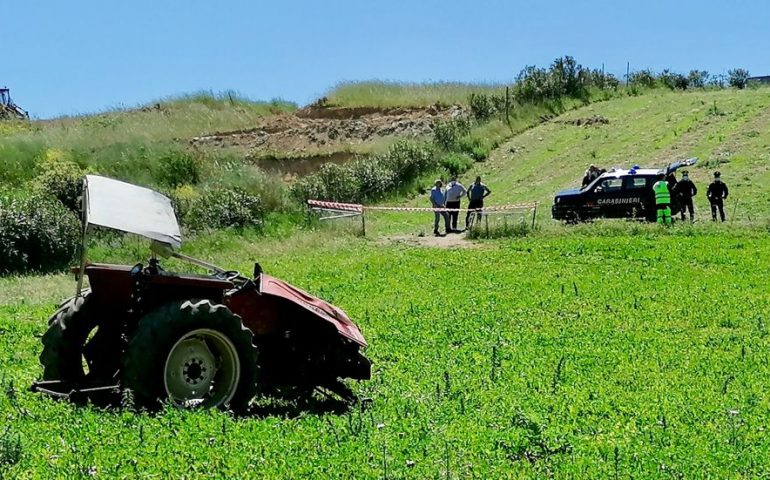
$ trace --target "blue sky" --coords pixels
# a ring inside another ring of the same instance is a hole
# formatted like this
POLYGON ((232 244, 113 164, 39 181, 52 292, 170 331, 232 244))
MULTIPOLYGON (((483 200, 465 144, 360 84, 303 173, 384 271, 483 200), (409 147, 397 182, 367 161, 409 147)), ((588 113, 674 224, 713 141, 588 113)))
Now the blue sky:
POLYGON ((233 89, 253 99, 284 98, 304 105, 340 81, 374 79, 410 81, 443 80, 510 82, 521 68, 529 64, 544 66, 557 56, 570 54, 583 64, 623 75, 628 61, 633 69, 649 68, 682 71, 697 68, 719 74, 739 65, 754 74, 770 74, 770 1, 647 1, 630 3, 606 1, 421 1, 383 0, 271 1, 96 1, 6 0, 2 5, 0 85, 9 85, 15 101, 37 118, 93 112, 116 106, 132 106, 167 96, 206 89, 221 90, 233 89))

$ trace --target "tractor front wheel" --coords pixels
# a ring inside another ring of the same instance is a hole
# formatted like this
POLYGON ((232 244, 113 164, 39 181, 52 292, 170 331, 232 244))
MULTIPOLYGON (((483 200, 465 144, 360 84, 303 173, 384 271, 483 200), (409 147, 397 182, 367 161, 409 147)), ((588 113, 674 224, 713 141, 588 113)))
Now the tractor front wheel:
POLYGON ((253 345, 253 333, 243 325, 240 318, 223 305, 216 305, 207 300, 168 303, 143 317, 129 343, 123 359, 123 384, 134 392, 134 399, 145 405, 154 405, 159 400, 167 400, 174 405, 183 408, 218 408, 239 411, 245 409, 256 392, 258 371, 257 360, 257 348, 253 345))

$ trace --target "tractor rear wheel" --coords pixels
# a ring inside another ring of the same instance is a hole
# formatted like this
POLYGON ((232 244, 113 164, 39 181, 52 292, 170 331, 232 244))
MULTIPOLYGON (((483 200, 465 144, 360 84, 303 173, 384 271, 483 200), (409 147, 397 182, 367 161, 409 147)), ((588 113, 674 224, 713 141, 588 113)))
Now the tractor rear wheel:
POLYGON ((257 353, 252 332, 244 326, 240 318, 223 305, 214 304, 208 300, 187 301, 165 304, 141 318, 124 355, 122 372, 123 384, 134 392, 134 399, 143 405, 154 406, 160 401, 167 400, 175 406, 186 408, 215 408, 243 411, 256 393, 258 376, 257 353))
POLYGON ((62 303, 59 308, 49 319, 49 328, 42 337, 43 349, 39 359, 43 367, 43 380, 48 381, 58 380, 64 383, 75 385, 82 383, 87 377, 94 381, 111 379, 118 370, 118 356, 114 354, 114 343, 110 338, 109 332, 99 325, 100 316, 90 298, 91 292, 87 289, 82 295, 70 298, 62 303))

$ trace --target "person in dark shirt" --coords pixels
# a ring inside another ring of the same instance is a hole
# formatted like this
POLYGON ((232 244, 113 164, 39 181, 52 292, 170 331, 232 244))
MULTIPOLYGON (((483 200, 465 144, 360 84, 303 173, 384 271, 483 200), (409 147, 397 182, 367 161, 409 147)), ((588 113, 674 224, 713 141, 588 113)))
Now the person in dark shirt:
POLYGON ((719 210, 720 218, 723 223, 725 220, 725 215, 723 205, 723 201, 728 198, 729 193, 727 185, 721 180, 721 173, 717 170, 714 174, 714 181, 709 186, 707 192, 707 197, 710 203, 712 215, 712 221, 716 221, 717 208, 719 210))
POLYGON ((697 193, 697 188, 690 178, 687 171, 682 172, 682 173, 682 178, 674 187, 674 193, 680 207, 681 219, 685 220, 685 215, 686 211, 689 211, 690 221, 694 222, 694 211, 693 198, 697 193))
POLYGON ((671 195, 671 203, 670 208, 674 215, 679 211, 680 206, 677 195, 675 194, 676 186, 678 182, 674 173, 669 173, 665 178, 669 191, 671 195))
POLYGON ((481 182, 481 177, 477 176, 474 183, 468 188, 466 194, 469 200, 468 209, 465 221, 465 228, 468 229, 471 218, 474 213, 476 214, 476 220, 481 220, 482 211, 481 210, 484 205, 484 199, 492 192, 486 185, 481 182))

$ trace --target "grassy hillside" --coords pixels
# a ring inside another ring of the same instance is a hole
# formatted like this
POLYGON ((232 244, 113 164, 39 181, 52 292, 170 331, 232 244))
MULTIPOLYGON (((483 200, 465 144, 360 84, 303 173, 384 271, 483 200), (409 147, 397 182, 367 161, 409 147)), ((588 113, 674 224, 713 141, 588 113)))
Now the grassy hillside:
MULTIPOLYGON (((624 96, 572 110, 511 138, 493 151, 488 162, 476 164, 462 179, 467 183, 478 173, 495 193, 488 201, 493 204, 538 200, 545 208, 541 209, 543 218, 548 218, 555 191, 579 185, 584 171, 591 162, 608 169, 613 166, 629 167, 635 164, 652 167, 661 167, 673 160, 697 156, 700 160, 697 166, 690 168, 691 176, 701 190, 695 200, 696 208, 704 215, 709 207, 704 193, 714 171, 719 169, 732 192, 727 204, 728 213, 735 211, 738 219, 745 220, 770 219, 770 89, 675 92, 655 90, 640 96, 624 96), (571 121, 596 116, 605 117, 610 123, 576 127, 571 121)), ((415 198, 409 204, 425 206, 425 198, 415 198)))
POLYGON ((467 105, 470 94, 494 94, 505 90, 505 85, 497 84, 479 84, 455 82, 417 83, 377 81, 366 81, 362 82, 348 82, 339 84, 326 93, 327 103, 331 106, 356 107, 423 107, 437 104, 450 105, 467 105))
POLYGON ((38 173, 38 163, 49 148, 64 151, 81 166, 108 175, 144 183, 156 184, 152 176, 157 160, 170 150, 184 149, 191 137, 218 130, 250 128, 260 117, 277 113, 293 111, 295 106, 286 102, 253 102, 228 93, 222 94, 201 93, 161 100, 136 109, 112 110, 97 114, 26 123, 0 124, 0 156, 3 160, 3 167, 0 171, 0 190, 31 179, 38 173))

